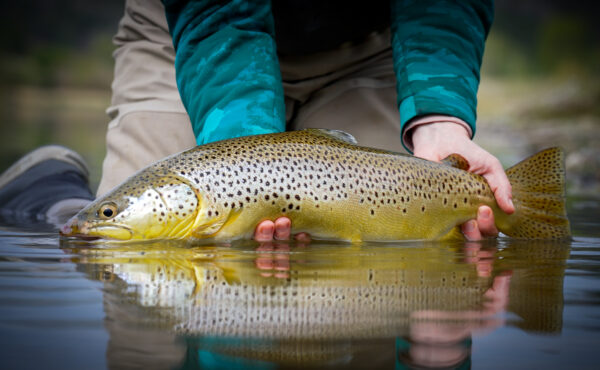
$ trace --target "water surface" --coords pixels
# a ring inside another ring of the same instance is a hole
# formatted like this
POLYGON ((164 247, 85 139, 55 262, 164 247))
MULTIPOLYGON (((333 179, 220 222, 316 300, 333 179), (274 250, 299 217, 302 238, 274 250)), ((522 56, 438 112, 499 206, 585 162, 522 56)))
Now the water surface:
POLYGON ((267 243, 244 242, 231 245, 191 245, 183 243, 97 244, 60 240, 54 232, 39 232, 13 227, 0 228, 0 352, 4 369, 51 368, 224 368, 383 368, 394 369, 427 367, 496 368, 597 368, 596 354, 600 340, 600 201, 588 198, 570 201, 569 213, 575 237, 569 242, 532 242, 501 238, 478 243, 329 244, 267 243))

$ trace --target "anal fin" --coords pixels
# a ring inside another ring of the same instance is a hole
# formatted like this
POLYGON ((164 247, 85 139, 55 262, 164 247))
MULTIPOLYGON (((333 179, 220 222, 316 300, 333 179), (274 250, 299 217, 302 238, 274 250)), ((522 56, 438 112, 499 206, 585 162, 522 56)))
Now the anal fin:
POLYGON ((466 240, 460 228, 460 226, 455 226, 457 227, 454 227, 446 234, 439 239, 441 241, 462 241, 466 240))

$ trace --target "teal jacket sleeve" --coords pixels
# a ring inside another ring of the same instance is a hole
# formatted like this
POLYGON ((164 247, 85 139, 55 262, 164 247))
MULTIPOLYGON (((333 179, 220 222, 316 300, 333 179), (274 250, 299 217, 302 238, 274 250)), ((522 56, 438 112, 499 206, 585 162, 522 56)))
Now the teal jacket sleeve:
POLYGON ((454 116, 467 122, 475 133, 477 95, 484 44, 493 19, 493 0, 393 0, 391 13, 392 42, 402 134, 407 123, 415 117, 430 114, 440 114, 454 116))
POLYGON ((269 0, 251 1, 202 1, 164 0, 166 14, 176 53, 175 63, 177 84, 182 100, 191 120, 197 143, 201 144, 234 137, 285 131, 285 111, 280 71, 275 46, 273 21, 269 0))

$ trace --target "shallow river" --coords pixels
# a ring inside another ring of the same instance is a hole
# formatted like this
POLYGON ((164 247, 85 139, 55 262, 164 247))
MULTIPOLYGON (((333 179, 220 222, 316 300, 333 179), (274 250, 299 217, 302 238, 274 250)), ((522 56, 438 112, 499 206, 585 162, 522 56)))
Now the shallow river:
POLYGON ((343 368, 394 369, 434 367, 531 369, 536 368, 597 368, 600 345, 600 200, 581 199, 568 202, 574 238, 568 242, 530 242, 501 238, 480 243, 328 244, 261 244, 250 242, 232 245, 193 246, 179 243, 145 243, 127 246, 63 241, 53 232, 34 232, 16 228, 0 228, 0 352, 3 369, 193 368, 343 368))

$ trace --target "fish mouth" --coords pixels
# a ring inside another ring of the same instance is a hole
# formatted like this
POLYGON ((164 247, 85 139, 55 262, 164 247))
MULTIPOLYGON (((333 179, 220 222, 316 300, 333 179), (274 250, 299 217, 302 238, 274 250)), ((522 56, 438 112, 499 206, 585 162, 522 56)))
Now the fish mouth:
POLYGON ((128 240, 132 239, 133 235, 133 231, 129 228, 124 226, 118 225, 100 225, 89 228, 90 230, 87 235, 89 236, 112 240, 128 240))
POLYGON ((122 241, 133 239, 133 231, 126 226, 113 224, 107 225, 103 224, 93 225, 89 225, 89 223, 84 222, 80 225, 76 220, 61 227, 59 232, 61 236, 87 240, 97 240, 102 239, 122 241))

